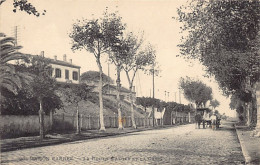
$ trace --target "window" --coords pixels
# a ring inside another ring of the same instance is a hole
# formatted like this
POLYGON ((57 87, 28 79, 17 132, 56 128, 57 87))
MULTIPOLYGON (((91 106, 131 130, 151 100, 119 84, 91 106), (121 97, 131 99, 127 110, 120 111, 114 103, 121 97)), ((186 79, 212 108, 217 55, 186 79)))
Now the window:
POLYGON ((69 79, 69 70, 65 70, 65 79, 69 79))
POLYGON ((49 76, 51 76, 52 78, 53 72, 54 69, 52 68, 48 70, 49 76))
POLYGON ((73 80, 78 80, 78 72, 74 71, 73 72, 73 80))
POLYGON ((57 78, 61 78, 61 70, 57 68, 55 70, 55 77, 57 78))

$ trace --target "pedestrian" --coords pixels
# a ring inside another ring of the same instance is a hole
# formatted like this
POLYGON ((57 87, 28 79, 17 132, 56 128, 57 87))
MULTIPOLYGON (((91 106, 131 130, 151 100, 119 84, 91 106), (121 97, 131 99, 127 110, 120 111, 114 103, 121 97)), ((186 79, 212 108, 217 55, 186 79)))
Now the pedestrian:
POLYGON ((216 130, 216 126, 217 122, 216 124, 217 120, 217 117, 215 113, 214 112, 210 118, 211 120, 211 126, 213 130, 216 130))
POLYGON ((202 120, 202 117, 200 113, 197 113, 195 116, 195 128, 196 128, 200 129, 200 125, 202 120))

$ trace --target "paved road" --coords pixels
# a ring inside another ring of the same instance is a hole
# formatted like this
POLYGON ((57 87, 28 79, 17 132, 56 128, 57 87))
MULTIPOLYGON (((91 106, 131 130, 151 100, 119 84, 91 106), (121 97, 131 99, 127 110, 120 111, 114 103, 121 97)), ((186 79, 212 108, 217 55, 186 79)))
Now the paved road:
POLYGON ((27 149, 2 153, 1 158, 1 164, 17 164, 22 165, 33 164, 222 164, 243 164, 244 160, 239 143, 233 128, 228 125, 216 131, 209 129, 195 129, 195 125, 185 125, 177 127, 160 130, 154 130, 135 133, 132 133, 128 135, 83 141, 52 146, 42 147, 31 149, 27 149))

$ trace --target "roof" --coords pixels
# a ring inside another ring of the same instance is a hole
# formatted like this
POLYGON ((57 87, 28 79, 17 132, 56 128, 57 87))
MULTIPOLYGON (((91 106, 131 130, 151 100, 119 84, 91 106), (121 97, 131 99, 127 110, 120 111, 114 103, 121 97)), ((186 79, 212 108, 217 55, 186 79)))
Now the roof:
MULTIPOLYGON (((82 67, 69 63, 71 62, 60 61, 62 60, 56 60, 46 57, 43 58, 49 59, 51 64, 55 64, 69 67, 76 68, 80 69, 82 67)), ((40 55, 36 55, 27 54, 25 55, 31 57, 38 56, 40 55)))
MULTIPOLYGON (((120 93, 121 92, 130 93, 130 90, 124 87, 121 87, 120 93)), ((115 89, 116 91, 116 86, 114 85, 108 84, 106 84, 102 87, 105 88, 109 85, 109 87, 115 89)), ((135 93, 137 92, 133 92, 131 93, 135 93)))
POLYGON ((51 61, 50 62, 51 64, 55 64, 59 65, 66 66, 74 68, 78 68, 78 69, 82 67, 75 65, 74 65, 68 62, 58 60, 50 59, 51 61))

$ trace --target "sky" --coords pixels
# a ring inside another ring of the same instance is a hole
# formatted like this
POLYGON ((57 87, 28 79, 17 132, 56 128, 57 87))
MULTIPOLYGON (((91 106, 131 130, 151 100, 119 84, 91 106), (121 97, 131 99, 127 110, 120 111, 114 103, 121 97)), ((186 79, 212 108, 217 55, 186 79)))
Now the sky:
MULTIPOLYGON (((41 50, 45 52, 45 57, 54 58, 54 55, 57 55, 58 59, 62 60, 63 55, 66 54, 68 59, 72 59, 73 64, 81 66, 81 73, 91 70, 98 70, 94 55, 84 50, 72 52, 71 47, 71 40, 68 35, 72 29, 72 25, 77 20, 96 18, 100 17, 108 6, 108 11, 112 11, 118 10, 123 20, 127 25, 127 31, 139 32, 144 31, 145 42, 153 44, 156 50, 157 61, 160 67, 160 73, 155 79, 155 97, 167 101, 174 101, 185 104, 189 103, 179 91, 178 83, 180 78, 189 76, 200 80, 209 86, 213 89, 213 98, 218 100, 221 103, 217 110, 230 116, 234 116, 235 112, 229 109, 230 99, 222 95, 222 91, 219 88, 213 77, 209 78, 203 77, 206 73, 203 66, 197 61, 187 61, 181 57, 176 57, 179 53, 179 49, 177 45, 181 43, 180 23, 172 18, 177 16, 177 8, 182 5, 186 5, 186 0, 116 0, 39 0, 35 1, 29 0, 40 12, 46 10, 46 15, 38 17, 19 11, 13 13, 12 0, 8 0, 0 6, 0 31, 9 36, 14 36, 14 30, 16 25, 18 28, 18 44, 22 46, 21 52, 31 54, 40 54, 41 50), (164 92, 167 91, 166 98, 164 92)), ((137 96, 151 96, 152 86, 152 77, 139 71, 136 77, 135 82, 137 96)), ((104 54, 102 58, 102 62, 104 73, 108 74, 107 56, 104 54)), ((109 64, 110 75, 115 81, 116 77, 115 66, 109 64)), ((128 87, 127 79, 124 72, 122 72, 122 86, 128 87)))

